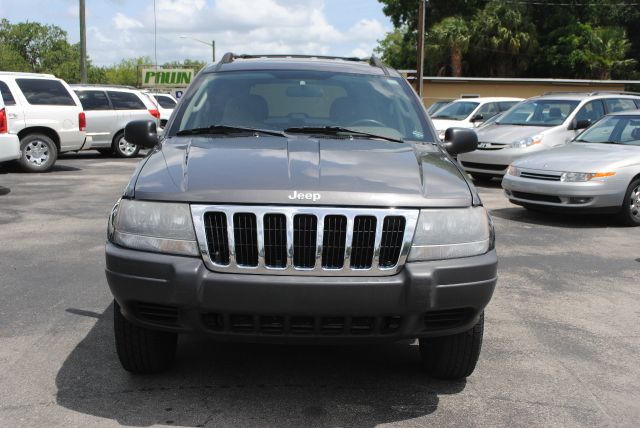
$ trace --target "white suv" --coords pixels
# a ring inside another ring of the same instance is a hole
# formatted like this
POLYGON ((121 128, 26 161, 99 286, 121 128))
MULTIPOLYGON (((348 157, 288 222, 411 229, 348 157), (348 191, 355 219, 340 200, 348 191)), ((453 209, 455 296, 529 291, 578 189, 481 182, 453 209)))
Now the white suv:
POLYGON ((9 133, 8 119, 2 96, 0 96, 0 162, 3 162, 20 158, 19 140, 16 134, 9 133))
POLYGON ((9 127, 9 133, 17 134, 20 140, 21 155, 19 161, 23 169, 29 172, 44 172, 52 168, 59 153, 82 150, 85 146, 86 132, 86 119, 78 98, 64 81, 48 74, 0 72, 0 93, 4 101, 9 127))
POLYGON ((164 128, 177 104, 177 100, 173 96, 169 94, 159 93, 150 93, 150 95, 156 100, 160 114, 160 127, 164 128))
POLYGON ((104 154, 114 154, 118 156, 127 158, 136 156, 141 148, 126 141, 124 137, 124 128, 128 122, 135 120, 156 120, 159 125, 160 113, 156 104, 149 94, 131 87, 95 85, 71 85, 80 100, 87 116, 87 135, 92 138, 91 149, 95 149, 104 154))
POLYGON ((436 111, 431 117, 433 123, 438 133, 439 138, 443 140, 446 129, 453 127, 457 127, 472 128, 477 127, 485 121, 502 112, 508 110, 513 106, 521 101, 521 98, 498 97, 478 97, 476 98, 463 98, 455 100, 436 111))

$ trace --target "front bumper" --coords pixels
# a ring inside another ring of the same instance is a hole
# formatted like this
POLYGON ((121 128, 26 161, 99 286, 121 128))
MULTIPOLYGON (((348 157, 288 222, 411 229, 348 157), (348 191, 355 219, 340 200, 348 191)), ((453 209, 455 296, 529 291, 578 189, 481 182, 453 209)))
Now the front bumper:
POLYGON ((615 180, 608 179, 583 182, 567 182, 539 180, 510 175, 505 175, 502 181, 502 186, 508 199, 513 203, 520 205, 526 204, 560 208, 593 210, 597 209, 615 211, 620 209, 625 195, 626 185, 615 180))
POLYGON ((513 148, 491 149, 487 150, 479 149, 471 152, 458 155, 458 160, 466 172, 498 176, 505 176, 509 165, 514 161, 524 156, 546 149, 547 148, 539 145, 539 147, 534 146, 527 148, 513 148))
POLYGON ((106 273, 109 286, 125 317, 131 322, 144 327, 179 332, 202 332, 222 339, 276 342, 296 342, 389 341, 411 338, 452 334, 470 329, 492 296, 497 278, 497 256, 495 250, 480 256, 434 262, 407 263, 398 275, 382 277, 326 277, 255 275, 210 272, 200 258, 185 257, 142 252, 123 248, 107 242, 106 249, 106 273))

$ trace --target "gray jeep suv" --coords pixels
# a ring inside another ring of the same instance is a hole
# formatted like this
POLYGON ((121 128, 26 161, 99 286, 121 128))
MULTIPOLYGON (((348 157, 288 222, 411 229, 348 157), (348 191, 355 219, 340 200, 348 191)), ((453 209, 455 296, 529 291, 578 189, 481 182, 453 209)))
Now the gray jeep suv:
POLYGON ((351 343, 418 339, 426 371, 435 377, 453 379, 471 375, 481 350, 484 311, 496 284, 497 261, 492 223, 476 191, 452 156, 475 149, 478 140, 473 130, 450 128, 443 143, 439 141, 419 99, 399 74, 373 59, 284 56, 237 56, 227 53, 219 63, 204 69, 191 84, 160 138, 154 121, 131 121, 124 130, 127 141, 153 149, 140 164, 110 216, 106 249, 106 274, 114 299, 116 348, 124 369, 141 374, 167 369, 175 357, 178 333, 199 332, 224 340, 300 343, 351 343))

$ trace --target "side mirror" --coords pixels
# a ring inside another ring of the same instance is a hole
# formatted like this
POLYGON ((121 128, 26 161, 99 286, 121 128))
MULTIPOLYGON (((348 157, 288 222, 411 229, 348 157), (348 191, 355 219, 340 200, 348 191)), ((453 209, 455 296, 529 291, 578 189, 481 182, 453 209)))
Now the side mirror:
POLYGON ((481 114, 475 114, 470 120, 470 122, 474 123, 480 121, 482 121, 484 118, 485 117, 481 114))
POLYGON ((588 128, 592 123, 590 119, 577 120, 573 119, 575 120, 572 123, 571 129, 574 130, 579 130, 588 128))
POLYGON ((151 120, 137 120, 126 123, 124 136, 125 140, 132 144, 145 148, 152 148, 156 146, 159 141, 156 122, 151 120))
POLYGON ((463 128, 448 128, 445 132, 444 142, 441 143, 443 147, 450 155, 455 156, 459 154, 473 151, 477 149, 478 143, 478 137, 476 133, 473 129, 463 128))

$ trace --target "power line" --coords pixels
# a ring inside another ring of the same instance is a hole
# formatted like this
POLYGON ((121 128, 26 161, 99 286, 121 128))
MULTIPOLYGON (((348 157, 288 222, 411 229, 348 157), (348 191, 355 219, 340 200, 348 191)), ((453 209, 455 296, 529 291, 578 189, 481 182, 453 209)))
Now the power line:
POLYGON ((627 3, 623 2, 619 3, 613 3, 591 2, 570 3, 566 2, 556 2, 536 0, 526 1, 528 0, 503 0, 504 3, 531 5, 554 6, 610 6, 614 7, 627 6, 640 6, 640 3, 636 2, 632 3, 627 3))

